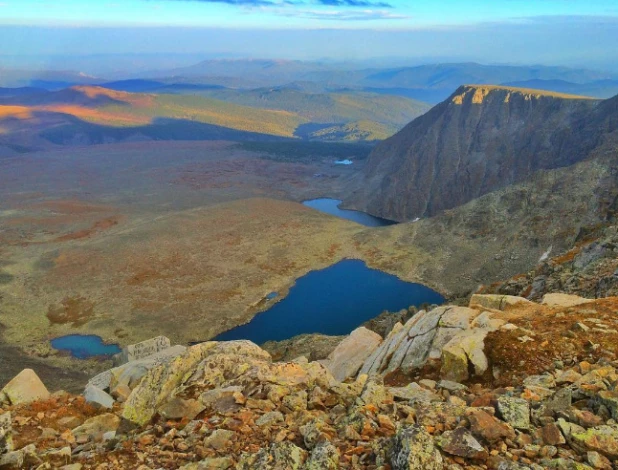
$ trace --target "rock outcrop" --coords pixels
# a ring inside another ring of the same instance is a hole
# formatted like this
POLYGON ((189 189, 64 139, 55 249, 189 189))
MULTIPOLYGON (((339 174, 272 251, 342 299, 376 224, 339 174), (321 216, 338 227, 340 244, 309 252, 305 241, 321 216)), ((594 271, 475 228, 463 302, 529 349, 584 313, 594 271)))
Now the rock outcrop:
POLYGON ((383 342, 362 328, 345 338, 330 359, 357 359, 362 338, 377 346, 364 365, 380 365, 369 375, 349 369, 345 382, 336 379, 326 366, 302 358, 289 362, 274 362, 268 353, 249 341, 207 342, 192 346, 169 361, 154 366, 138 379, 126 382, 128 397, 108 407, 87 403, 85 397, 59 393, 28 403, 2 405, 0 412, 0 468, 129 469, 295 469, 299 470, 346 469, 497 469, 520 468, 610 469, 618 463, 618 330, 612 329, 618 298, 589 299, 557 297, 548 305, 498 296, 476 297, 470 307, 446 306, 418 313, 404 324, 398 323, 383 342), (461 382, 440 378, 451 374, 449 354, 462 352, 468 375, 461 382), (577 323, 589 328, 574 328, 577 323))
MULTIPOLYGON (((437 308, 428 312, 420 311, 404 325, 397 324, 383 342, 367 359, 360 370, 360 374, 368 374, 372 376, 383 376, 399 370, 409 373, 424 366, 430 361, 442 361, 442 377, 451 380, 465 380, 469 378, 468 371, 472 369, 476 375, 482 375, 489 368, 483 350, 483 341, 488 332, 495 331, 507 322, 499 318, 501 313, 483 309, 453 306, 437 308)), ((477 296, 474 305, 486 303, 483 296, 477 296)))
POLYGON ((588 157, 602 142, 604 137, 618 129, 615 106, 618 97, 605 102, 539 91, 482 85, 467 85, 459 88, 449 98, 409 124, 398 133, 378 145, 371 154, 363 175, 357 181, 352 196, 345 201, 345 205, 386 218, 401 221, 434 215, 443 210, 456 207, 490 192, 527 179, 536 171, 569 166, 588 157))

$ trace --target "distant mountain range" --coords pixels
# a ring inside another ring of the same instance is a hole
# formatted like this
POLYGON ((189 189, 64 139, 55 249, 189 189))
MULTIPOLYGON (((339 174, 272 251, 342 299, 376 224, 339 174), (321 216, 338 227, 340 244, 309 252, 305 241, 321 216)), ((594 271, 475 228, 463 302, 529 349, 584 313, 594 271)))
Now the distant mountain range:
POLYGON ((475 63, 452 63, 397 67, 358 68, 358 64, 310 62, 283 60, 218 59, 205 61, 189 66, 150 71, 143 70, 138 77, 127 71, 125 80, 111 81, 77 72, 4 70, 0 74, 0 86, 9 87, 33 86, 54 89, 65 88, 74 85, 97 84, 121 91, 194 94, 217 88, 252 89, 279 87, 312 93, 351 92, 368 92, 401 96, 435 104, 447 98, 458 86, 468 83, 516 86, 585 95, 600 98, 607 98, 618 93, 618 75, 599 71, 563 67, 535 65, 530 66, 486 65, 475 63))

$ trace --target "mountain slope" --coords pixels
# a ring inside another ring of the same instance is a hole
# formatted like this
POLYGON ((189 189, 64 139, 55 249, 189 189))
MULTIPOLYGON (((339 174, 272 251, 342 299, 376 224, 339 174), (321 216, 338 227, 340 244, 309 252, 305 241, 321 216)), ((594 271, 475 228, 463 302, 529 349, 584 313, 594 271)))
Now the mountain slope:
MULTIPOLYGON (((3 127, 13 129, 13 134, 35 131, 30 122, 23 121, 25 115, 37 117, 37 129, 54 114, 52 135, 62 137, 53 141, 59 143, 73 141, 72 135, 81 134, 87 137, 94 132, 98 135, 106 134, 114 141, 138 134, 168 139, 181 124, 191 123, 188 127, 199 132, 193 136, 182 131, 183 138, 221 138, 222 132, 213 133, 199 124, 266 136, 320 140, 356 141, 384 139, 399 129, 410 119, 426 111, 429 107, 422 103, 385 96, 366 94, 327 94, 315 95, 288 90, 225 91, 211 97, 182 94, 132 93, 99 87, 79 86, 53 92, 38 89, 30 93, 14 94, 7 92, 0 96, 0 119, 12 119, 11 123, 2 122, 3 127), (312 132, 332 125, 338 128, 323 138, 312 132), (175 120, 173 133, 161 132, 161 124, 169 127, 170 120, 175 120), (346 124, 362 122, 363 129, 360 133, 356 124, 346 131, 346 124), (57 123, 58 118, 67 121, 67 125, 59 129, 57 123), (14 118, 21 118, 23 122, 19 125, 14 118)), ((78 141, 85 142, 81 136, 78 141)))
POLYGON ((434 215, 443 210, 458 206, 490 192, 524 180, 536 171, 567 166, 582 160, 601 143, 606 134, 616 130, 616 97, 605 102, 574 96, 533 90, 488 86, 461 86, 450 98, 415 120, 395 135, 376 146, 362 175, 354 183, 351 195, 345 202, 348 207, 363 210, 382 217, 401 221, 434 215))

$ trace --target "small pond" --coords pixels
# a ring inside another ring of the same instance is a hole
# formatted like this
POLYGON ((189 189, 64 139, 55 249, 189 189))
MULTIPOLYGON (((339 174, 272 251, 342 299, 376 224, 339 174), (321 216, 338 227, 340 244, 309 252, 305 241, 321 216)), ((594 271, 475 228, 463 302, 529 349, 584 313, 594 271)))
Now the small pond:
POLYGON ((372 216, 366 213, 359 211, 342 209, 338 208, 342 201, 340 200, 328 198, 319 198, 305 201, 304 200, 303 205, 341 218, 347 219, 360 224, 371 227, 376 227, 392 225, 396 223, 382 218, 372 216))
POLYGON ((105 344, 100 336, 92 335, 85 335, 74 334, 52 339, 51 344, 54 349, 60 350, 69 351, 73 357, 81 359, 97 356, 110 356, 115 354, 121 352, 121 348, 115 344, 105 344))
POLYGON ((257 315, 248 323, 232 329, 217 336, 214 340, 226 340, 247 339, 259 344, 271 340, 284 340, 300 334, 319 333, 330 335, 343 335, 349 333, 361 324, 377 316, 385 310, 395 312, 413 305, 418 306, 424 303, 439 304, 445 300, 440 294, 423 285, 405 282, 395 276, 368 267, 362 260, 344 260, 327 268, 310 272, 297 280, 295 285, 290 289, 289 294, 266 311, 257 315))

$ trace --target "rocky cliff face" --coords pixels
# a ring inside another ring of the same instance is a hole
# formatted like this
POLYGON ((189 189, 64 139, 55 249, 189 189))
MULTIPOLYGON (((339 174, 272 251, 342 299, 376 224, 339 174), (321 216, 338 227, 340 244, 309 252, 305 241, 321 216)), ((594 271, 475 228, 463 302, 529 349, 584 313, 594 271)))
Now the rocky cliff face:
POLYGON ((568 166, 584 159, 606 142, 607 137, 618 129, 618 97, 603 102, 564 95, 521 89, 486 86, 462 86, 448 99, 412 122, 398 133, 377 146, 372 153, 362 176, 354 182, 352 195, 344 202, 348 206, 387 218, 400 221, 434 215, 442 210, 456 207, 490 192, 525 180, 537 171, 568 166))

